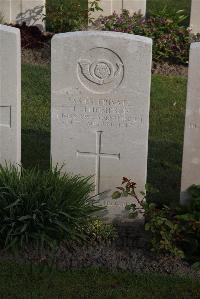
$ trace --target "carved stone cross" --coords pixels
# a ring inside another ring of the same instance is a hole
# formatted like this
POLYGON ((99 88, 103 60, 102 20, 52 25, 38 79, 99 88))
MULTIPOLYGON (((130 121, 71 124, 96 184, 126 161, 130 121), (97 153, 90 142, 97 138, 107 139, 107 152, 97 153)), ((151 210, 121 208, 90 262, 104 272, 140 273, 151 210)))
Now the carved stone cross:
POLYGON ((120 153, 118 154, 114 154, 102 153, 101 150, 101 143, 102 131, 97 131, 96 134, 96 151, 95 153, 91 152, 83 152, 77 151, 77 156, 94 157, 96 158, 96 162, 95 177, 95 193, 96 195, 99 194, 100 190, 100 175, 101 157, 104 158, 113 158, 119 160, 120 160, 120 153))

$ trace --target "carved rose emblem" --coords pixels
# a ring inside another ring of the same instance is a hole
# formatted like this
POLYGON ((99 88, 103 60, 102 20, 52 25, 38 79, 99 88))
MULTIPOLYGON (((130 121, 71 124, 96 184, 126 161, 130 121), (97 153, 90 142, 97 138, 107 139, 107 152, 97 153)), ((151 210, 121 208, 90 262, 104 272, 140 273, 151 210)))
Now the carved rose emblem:
POLYGON ((81 68, 82 75, 90 81, 99 85, 107 84, 108 83, 112 82, 114 78, 118 76, 121 72, 123 68, 123 65, 117 62, 114 66, 112 63, 105 60, 99 60, 92 63, 91 61, 84 59, 86 60, 81 60, 80 59, 79 64, 81 68))

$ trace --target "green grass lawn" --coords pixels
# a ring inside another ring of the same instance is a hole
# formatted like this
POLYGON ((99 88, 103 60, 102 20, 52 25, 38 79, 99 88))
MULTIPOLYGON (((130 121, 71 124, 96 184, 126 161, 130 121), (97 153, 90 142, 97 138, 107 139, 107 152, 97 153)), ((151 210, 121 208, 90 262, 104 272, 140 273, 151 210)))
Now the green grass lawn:
POLYGON ((113 273, 105 270, 89 269, 85 270, 61 272, 55 270, 51 275, 47 272, 40 273, 40 268, 33 268, 32 272, 30 266, 18 265, 3 261, 5 262, 0 262, 0 298, 5 299, 48 299, 117 299, 200 299, 200 281, 195 279, 151 274, 136 274, 117 272, 113 273))
MULTIPOLYGON (((149 150, 148 169, 148 182, 161 191, 161 196, 163 201, 171 202, 179 199, 179 195, 181 168, 183 134, 185 106, 186 90, 186 79, 179 77, 171 77, 155 75, 152 78, 151 101, 150 124, 149 150)), ((39 164, 43 168, 48 168, 50 159, 50 68, 42 66, 23 65, 22 72, 22 162, 25 167, 31 167, 39 164)))
POLYGON ((50 68, 44 67, 35 66, 27 65, 22 66, 22 162, 25 167, 32 167, 36 165, 40 165, 44 169, 49 167, 50 155, 50 68))
POLYGON ((151 96, 150 127, 149 142, 148 174, 148 182, 160 190, 160 194, 158 194, 158 200, 161 196, 163 201, 170 203, 179 200, 179 193, 181 177, 182 152, 183 146, 184 121, 185 113, 186 89, 187 82, 186 78, 155 75, 152 77, 151 96))

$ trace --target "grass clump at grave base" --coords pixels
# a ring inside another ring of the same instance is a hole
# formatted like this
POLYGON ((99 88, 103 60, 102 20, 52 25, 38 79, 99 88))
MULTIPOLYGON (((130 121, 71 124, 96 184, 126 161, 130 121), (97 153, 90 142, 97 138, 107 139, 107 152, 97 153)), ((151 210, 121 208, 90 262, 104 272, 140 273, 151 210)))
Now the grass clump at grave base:
POLYGON ((98 210, 90 198, 90 194, 94 186, 90 183, 90 178, 85 178, 78 176, 74 176, 62 173, 60 169, 56 168, 52 170, 42 171, 38 169, 26 170, 23 167, 20 172, 18 168, 12 166, 0 167, 0 247, 3 248, 19 246, 23 248, 27 245, 36 244, 48 245, 55 241, 59 245, 60 241, 82 240, 86 235, 83 228, 91 218, 94 212, 98 210))
POLYGON ((200 280, 188 277, 182 277, 151 274, 137 274, 126 272, 110 272, 105 270, 95 269, 91 269, 75 271, 69 271, 63 272, 54 270, 52 274, 37 267, 29 267, 29 265, 22 265, 6 261, 0 261, 0 298, 16 298, 25 299, 29 298, 70 299, 81 299, 85 298, 90 299, 94 298, 99 299, 105 298, 106 299, 156 299, 200 299, 200 280))

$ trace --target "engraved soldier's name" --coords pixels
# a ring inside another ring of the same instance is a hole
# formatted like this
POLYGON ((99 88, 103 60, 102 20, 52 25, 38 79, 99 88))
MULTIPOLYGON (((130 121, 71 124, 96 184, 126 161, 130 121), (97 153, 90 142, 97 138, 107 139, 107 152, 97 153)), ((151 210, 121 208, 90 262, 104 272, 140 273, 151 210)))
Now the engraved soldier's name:
POLYGON ((85 125, 88 127, 114 127, 128 127, 143 126, 143 115, 141 114, 135 115, 135 109, 133 105, 128 100, 112 99, 107 98, 95 100, 86 98, 87 99, 77 98, 71 100, 67 100, 64 107, 56 107, 56 118, 64 124, 67 125, 74 125, 76 124, 85 125))

